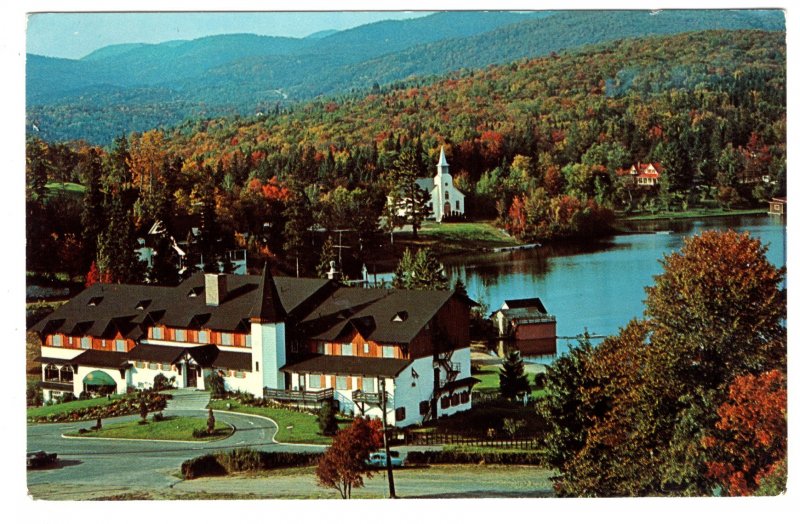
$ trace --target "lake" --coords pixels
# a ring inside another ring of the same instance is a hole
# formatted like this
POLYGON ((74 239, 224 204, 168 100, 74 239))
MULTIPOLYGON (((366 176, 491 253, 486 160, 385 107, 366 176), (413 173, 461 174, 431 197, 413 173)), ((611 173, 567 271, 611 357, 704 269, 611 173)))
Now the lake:
MULTIPOLYGON (((681 249, 684 238, 709 229, 747 231, 768 245, 767 258, 777 266, 785 266, 786 250, 786 226, 784 217, 761 215, 755 216, 722 217, 673 221, 649 221, 629 225, 639 233, 621 235, 589 243, 560 244, 521 251, 468 255, 442 261, 453 282, 459 277, 465 282, 470 297, 487 305, 490 312, 498 310, 505 299, 540 297, 548 311, 557 317, 557 355, 564 354, 575 341, 568 338, 582 334, 585 328, 592 335, 605 336, 614 334, 632 318, 642 316, 644 309, 645 287, 653 284, 653 276, 663 271, 659 262, 665 255, 681 249)), ((554 355, 526 356, 526 361, 548 364, 554 359, 554 355)))

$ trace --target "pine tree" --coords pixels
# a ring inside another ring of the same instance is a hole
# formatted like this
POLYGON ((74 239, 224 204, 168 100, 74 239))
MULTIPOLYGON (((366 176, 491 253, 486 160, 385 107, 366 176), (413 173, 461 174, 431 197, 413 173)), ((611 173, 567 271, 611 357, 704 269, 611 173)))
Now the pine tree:
POLYGON ((332 238, 328 236, 322 246, 319 261, 316 268, 317 276, 321 278, 327 278, 331 262, 336 261, 336 254, 332 238))
POLYGON ((449 282, 442 265, 435 257, 428 248, 421 248, 413 256, 410 250, 406 249, 395 271, 393 282, 393 286, 398 289, 427 289, 444 290, 449 289, 449 282))
POLYGON ((530 393, 531 390, 525 370, 525 365, 518 351, 515 351, 508 354, 503 362, 499 380, 500 382, 500 391, 503 396, 507 398, 513 399, 526 393, 530 393))

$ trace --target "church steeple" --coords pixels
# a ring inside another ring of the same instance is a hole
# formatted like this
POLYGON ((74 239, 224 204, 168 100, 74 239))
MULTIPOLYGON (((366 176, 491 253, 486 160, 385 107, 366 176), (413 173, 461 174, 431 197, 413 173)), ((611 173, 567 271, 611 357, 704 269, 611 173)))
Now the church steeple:
POLYGON ((444 148, 445 147, 441 146, 439 163, 436 165, 439 167, 448 167, 448 164, 445 155, 444 148))
POLYGON ((281 303, 275 283, 270 270, 268 260, 265 264, 260 285, 255 303, 252 308, 250 314, 251 321, 259 323, 272 323, 283 322, 286 317, 286 312, 281 303))

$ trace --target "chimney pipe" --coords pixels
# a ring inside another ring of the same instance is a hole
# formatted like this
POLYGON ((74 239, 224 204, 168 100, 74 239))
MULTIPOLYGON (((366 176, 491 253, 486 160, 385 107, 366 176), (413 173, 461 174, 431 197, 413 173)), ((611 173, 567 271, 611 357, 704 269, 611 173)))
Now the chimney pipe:
POLYGON ((206 304, 209 306, 219 306, 225 299, 228 290, 227 287, 227 274, 215 274, 205 273, 205 292, 206 304))

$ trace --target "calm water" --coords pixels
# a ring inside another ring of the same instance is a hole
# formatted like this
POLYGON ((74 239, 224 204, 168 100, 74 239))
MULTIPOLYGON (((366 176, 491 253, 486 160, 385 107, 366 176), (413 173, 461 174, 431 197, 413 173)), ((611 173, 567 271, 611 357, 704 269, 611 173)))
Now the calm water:
MULTIPOLYGON (((775 265, 784 267, 786 252, 786 222, 779 216, 749 216, 641 223, 637 228, 641 233, 617 236, 604 241, 590 244, 549 246, 525 251, 460 256, 457 260, 444 260, 445 265, 453 281, 460 276, 465 283, 471 297, 488 305, 491 312, 497 310, 505 299, 539 296, 548 310, 557 317, 558 355, 566 352, 573 341, 566 338, 581 334, 586 329, 593 335, 604 336, 614 334, 632 318, 643 316, 644 286, 652 285, 654 275, 661 273, 659 261, 666 255, 681 248, 684 237, 711 229, 733 229, 740 232, 748 231, 768 245, 767 258, 775 265)), ((525 358, 530 361, 549 363, 553 355, 525 358)))

